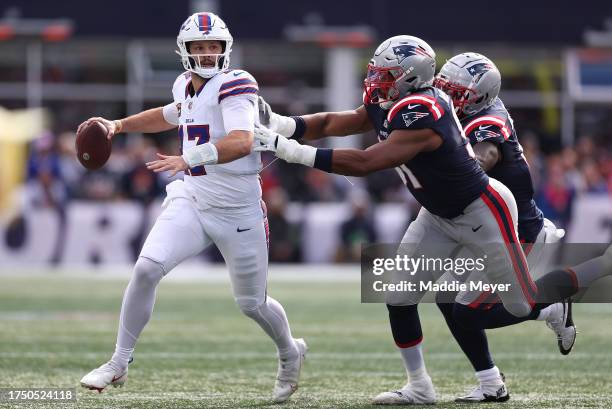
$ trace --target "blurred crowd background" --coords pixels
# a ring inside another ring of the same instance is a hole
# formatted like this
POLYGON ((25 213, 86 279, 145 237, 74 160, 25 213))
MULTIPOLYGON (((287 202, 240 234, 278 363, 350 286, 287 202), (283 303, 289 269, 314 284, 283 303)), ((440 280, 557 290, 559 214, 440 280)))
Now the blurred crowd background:
MULTIPOLYGON (((411 24, 408 31, 386 21, 396 18, 391 2, 357 2, 348 15, 338 16, 334 7, 317 1, 297 4, 295 10, 279 12, 277 1, 255 8, 236 1, 178 1, 171 10, 160 6, 147 25, 125 16, 110 28, 95 22, 85 6, 53 9, 44 2, 32 1, 0 9, 0 54, 0 105, 10 111, 43 107, 49 120, 21 141, 23 158, 1 168, 19 182, 1 190, 3 240, 9 248, 23 241, 26 212, 50 208, 66 221, 66 210, 73 202, 87 202, 106 205, 128 201, 144 208, 158 206, 170 177, 149 172, 143 164, 158 152, 179 153, 178 134, 171 132, 155 135, 120 135, 114 139, 112 157, 102 170, 86 171, 75 159, 75 132, 79 123, 93 115, 113 119, 170 102, 172 81, 182 71, 173 40, 183 19, 194 10, 216 11, 224 18, 236 40, 231 64, 249 70, 259 81, 260 92, 279 114, 294 115, 358 107, 361 83, 370 54, 381 39, 394 34, 413 34, 428 40, 438 54, 438 68, 452 55, 468 50, 482 52, 496 62, 502 74, 502 97, 510 111, 533 176, 538 207, 560 227, 569 229, 575 217, 575 202, 586 196, 610 197, 612 190, 612 24, 612 10, 587 10, 581 21, 572 21, 562 14, 557 37, 534 23, 551 10, 541 6, 520 29, 502 30, 506 23, 486 21, 476 34, 471 30, 458 30, 462 23, 444 24, 411 24), (22 35, 6 31, 36 17, 64 25, 65 31, 22 35)), ((261 175, 271 232, 271 261, 304 262, 304 218, 295 214, 311 204, 345 204, 341 220, 334 226, 337 239, 331 257, 334 262, 358 261, 361 243, 381 241, 380 227, 374 222, 374 211, 384 204, 395 204, 407 214, 399 231, 415 216, 419 207, 393 170, 382 171, 365 178, 347 178, 285 163, 266 154, 261 175)), ((366 147, 376 142, 373 133, 325 141, 326 145, 366 147)), ((5 126, 0 138, 6 157, 10 140, 5 126)), ((471 19, 485 18, 485 9, 471 19)), ((455 16, 460 21, 474 10, 455 16)), ((108 12, 96 18, 104 21, 108 12)), ((449 7, 447 13, 461 12, 449 7)), ((128 6, 135 14, 138 6, 128 6)), ((207 257, 219 258, 212 252, 207 257)))

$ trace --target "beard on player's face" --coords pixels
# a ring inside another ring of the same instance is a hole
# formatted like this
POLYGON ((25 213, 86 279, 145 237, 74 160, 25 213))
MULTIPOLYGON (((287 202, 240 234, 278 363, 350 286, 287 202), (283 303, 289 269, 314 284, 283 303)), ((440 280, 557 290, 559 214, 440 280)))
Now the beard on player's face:
POLYGON ((211 68, 217 66, 219 58, 222 56, 224 46, 222 42, 217 40, 201 40, 197 41, 194 41, 187 43, 188 52, 194 56, 191 58, 196 58, 201 68, 211 68))

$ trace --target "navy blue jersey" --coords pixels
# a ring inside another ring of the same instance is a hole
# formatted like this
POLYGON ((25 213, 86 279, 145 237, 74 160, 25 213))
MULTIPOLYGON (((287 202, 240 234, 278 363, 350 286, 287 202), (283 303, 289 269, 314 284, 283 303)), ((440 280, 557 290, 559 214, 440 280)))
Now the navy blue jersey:
POLYGON ((448 96, 435 88, 429 87, 407 96, 400 100, 389 110, 382 109, 378 104, 363 103, 380 141, 386 140, 393 130, 406 130, 433 129, 442 139, 442 145, 434 151, 420 153, 396 169, 403 181, 419 203, 433 214, 446 218, 453 218, 459 216, 466 206, 478 198, 488 185, 488 178, 474 157, 468 141, 462 134, 460 125, 454 113, 448 96))
POLYGON ((502 101, 498 97, 490 107, 461 121, 466 135, 472 145, 484 141, 493 143, 499 146, 501 154, 500 161, 487 174, 500 181, 510 189, 514 196, 517 203, 518 213, 518 231, 521 242, 534 243, 543 225, 543 215, 533 199, 534 190, 529 168, 525 158, 510 116, 502 101))

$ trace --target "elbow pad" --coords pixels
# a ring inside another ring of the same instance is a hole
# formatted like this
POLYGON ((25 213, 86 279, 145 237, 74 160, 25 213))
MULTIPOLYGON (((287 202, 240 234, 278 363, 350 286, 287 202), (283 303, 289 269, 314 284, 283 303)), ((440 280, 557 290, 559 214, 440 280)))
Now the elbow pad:
POLYGON ((183 154, 182 157, 190 168, 197 166, 204 165, 216 164, 218 161, 218 153, 217 149, 214 144, 209 142, 201 145, 197 145, 193 147, 186 149, 183 154))

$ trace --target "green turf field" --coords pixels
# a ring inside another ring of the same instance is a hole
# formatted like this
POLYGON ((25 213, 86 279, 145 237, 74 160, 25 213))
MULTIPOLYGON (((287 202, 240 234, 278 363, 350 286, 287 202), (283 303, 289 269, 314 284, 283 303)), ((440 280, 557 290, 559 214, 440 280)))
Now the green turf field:
MULTIPOLYGON (((227 284, 206 282, 164 282, 160 287, 153 318, 141 337, 126 385, 120 389, 110 389, 102 394, 78 389, 78 408, 277 407, 269 401, 276 370, 274 347, 257 326, 241 314, 233 302, 227 284)), ((113 350, 120 302, 126 281, 70 278, 47 275, 23 278, 0 277, 0 387, 74 387, 85 373, 107 360, 113 350)), ((270 294, 285 304, 295 336, 306 338, 310 348, 299 390, 285 407, 293 408, 368 407, 369 399, 381 391, 402 386, 405 380, 401 363, 390 336, 384 305, 360 305, 358 283, 296 283, 271 281, 270 294)), ((490 332, 490 343, 498 365, 505 374, 512 398, 504 408, 612 407, 612 305, 579 305, 574 311, 580 334, 571 356, 563 357, 558 353, 552 332, 541 323, 533 322, 490 332)), ((426 363, 439 395, 439 407, 466 407, 452 403, 453 398, 474 382, 473 372, 453 341, 435 306, 425 305, 420 308, 425 338, 426 363)), ((65 405, 36 403, 17 407, 75 407, 74 403, 65 405)))

